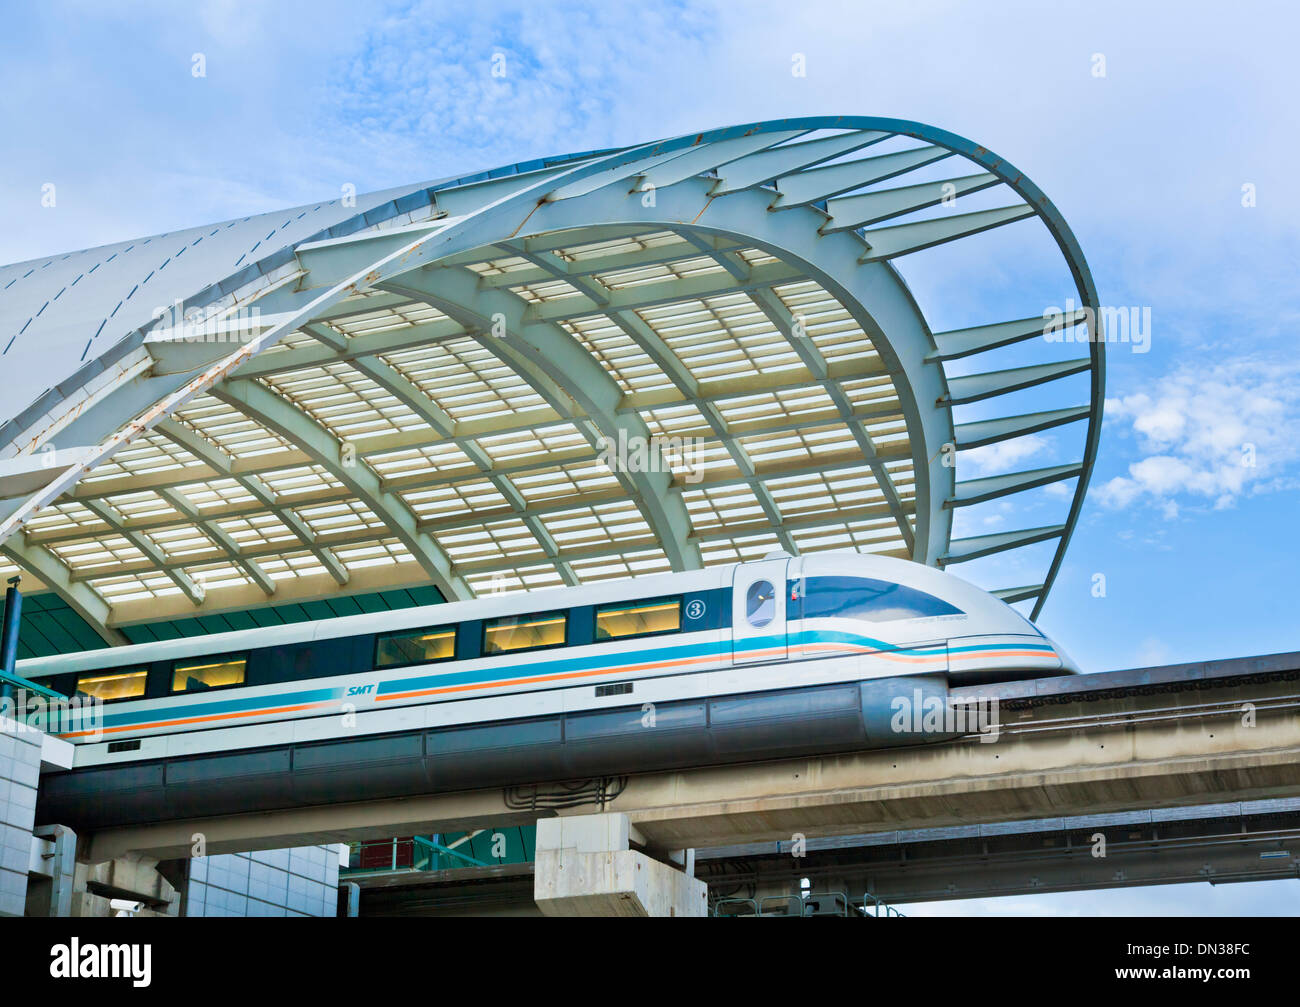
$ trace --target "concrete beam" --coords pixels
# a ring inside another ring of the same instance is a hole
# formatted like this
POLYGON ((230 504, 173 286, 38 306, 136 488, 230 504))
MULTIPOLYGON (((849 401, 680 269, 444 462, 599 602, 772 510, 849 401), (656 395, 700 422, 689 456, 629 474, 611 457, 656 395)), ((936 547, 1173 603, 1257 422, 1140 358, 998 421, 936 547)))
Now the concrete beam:
POLYGON ((176 916, 179 911, 179 892, 157 871, 158 859, 132 852, 121 855, 108 862, 77 862, 70 914, 77 917, 112 915, 111 901, 118 900, 140 903, 142 908, 137 915, 176 916))
POLYGON ((724 836, 745 834, 748 842, 789 839, 794 835, 843 835, 850 821, 862 822, 864 832, 1003 821, 1065 813, 1126 811, 1220 800, 1251 800, 1300 795, 1295 765, 1300 756, 1300 721, 1292 714, 1266 718, 1262 711, 1256 727, 1244 727, 1239 718, 1191 724, 1170 720, 1143 725, 1004 736, 992 745, 969 740, 908 750, 881 750, 821 759, 635 777, 611 808, 628 811, 631 822, 652 842, 667 847, 701 847, 725 844, 724 836))
POLYGON ((595 814, 546 819, 538 821, 534 876, 534 899, 546 916, 707 916, 707 884, 685 872, 631 848, 631 844, 642 839, 624 814, 595 814))
MULTIPOLYGON (((995 743, 975 740, 633 776, 606 810, 624 813, 650 846, 668 851, 748 842, 1014 820, 1063 814, 1142 810, 1152 807, 1300 796, 1300 719, 1286 702, 1289 682, 1237 686, 1229 702, 1207 704, 1203 690, 1010 710, 995 743), (1238 707, 1248 701, 1257 709, 1248 727, 1238 707)), ((162 859, 187 856, 195 833, 205 834, 209 853, 294 846, 531 823, 536 815, 508 806, 501 790, 497 789, 165 823, 101 831, 92 838, 93 859, 111 859, 131 849, 162 859)))

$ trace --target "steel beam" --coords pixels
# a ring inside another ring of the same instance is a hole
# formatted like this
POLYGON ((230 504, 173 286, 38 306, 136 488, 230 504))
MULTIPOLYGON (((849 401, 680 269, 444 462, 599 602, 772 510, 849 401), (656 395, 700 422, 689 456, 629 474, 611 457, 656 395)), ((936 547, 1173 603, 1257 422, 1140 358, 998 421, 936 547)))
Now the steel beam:
MULTIPOLYGON (((945 361, 955 359, 1001 347, 1035 337, 1044 335, 1047 323, 1043 316, 1035 316, 1030 318, 967 328, 935 334, 936 350, 932 358, 945 361)), ((1084 308, 1065 314, 1062 329, 1075 326, 1087 320, 1084 308)))
POLYGON ((961 177, 842 197, 828 200, 826 210, 830 218, 820 229, 822 233, 857 229, 934 206, 1000 184, 1000 179, 992 173, 980 173, 961 177))
POLYGON ((16 535, 0 543, 0 551, 22 569, 32 573, 86 622, 106 644, 115 646, 129 643, 123 634, 109 625, 112 612, 109 603, 89 586, 74 581, 67 566, 46 548, 26 542, 24 536, 16 535))
MULTIPOLYGON (((496 325, 504 335, 480 337, 481 344, 498 355, 507 350, 519 355, 582 408, 608 446, 618 451, 620 444, 644 444, 648 451, 654 438, 640 416, 617 412, 624 395, 614 380, 572 336, 556 325, 528 320, 528 303, 509 291, 480 288, 473 272, 448 269, 404 276, 384 288, 400 291, 415 299, 421 299, 476 330, 491 333, 496 325)), ((614 474, 628 485, 649 526, 660 536, 663 547, 674 570, 695 569, 701 565, 698 551, 689 540, 690 522, 683 502, 670 488, 671 476, 665 471, 643 472, 615 463, 614 474)), ((546 386, 530 378, 540 392, 546 386)))
POLYGON ((350 489, 385 525, 413 556, 447 600, 463 600, 472 597, 472 592, 454 570, 451 561, 435 541, 419 529, 414 515, 400 498, 383 488, 379 478, 361 458, 345 460, 342 444, 320 425, 260 383, 249 381, 232 381, 211 389, 212 395, 301 447, 319 464, 350 489))
POLYGON ((840 384, 830 379, 830 368, 823 354, 812 339, 796 331, 794 316, 771 289, 750 290, 750 296, 773 325, 782 333, 813 375, 822 385, 836 406, 842 420, 858 444, 864 458, 894 516, 900 535, 909 551, 915 548, 915 537, 912 525, 892 478, 869 433, 862 424, 855 419, 853 407, 840 384))
POLYGON ((715 197, 746 189, 769 182, 890 138, 893 133, 877 130, 855 130, 834 136, 783 145, 746 156, 720 167, 718 180, 708 194, 715 197))
POLYGON ((992 372, 962 376, 948 379, 949 394, 940 400, 941 404, 952 405, 965 404, 1036 386, 1088 370, 1091 365, 1087 357, 1079 359, 1013 368, 992 372))
MULTIPOLYGON (((536 515, 529 513, 526 500, 505 474, 497 472, 488 454, 473 439, 456 437, 456 423, 420 389, 391 365, 374 356, 356 357, 351 362, 355 368, 393 395, 442 437, 456 444, 478 469, 510 504, 559 571, 566 584, 572 586, 578 582, 568 563, 560 557, 555 541, 536 515)), ((426 523, 418 522, 416 527, 427 530, 426 523)))
POLYGON ((275 593, 275 582, 253 558, 243 554, 243 547, 214 520, 209 519, 178 490, 163 488, 158 495, 178 513, 183 515, 218 547, 269 597, 275 593))
MULTIPOLYGON (((159 422, 157 430, 218 472, 234 480, 251 495, 308 549, 339 586, 346 585, 349 577, 348 571, 329 550, 318 545, 316 533, 290 508, 281 506, 276 496, 256 475, 236 472, 234 460, 217 446, 212 444, 187 425, 170 418, 159 422)), ((173 490, 173 486, 157 486, 157 492, 164 493, 173 490)))
POLYGON ((968 506, 1064 480, 1077 477, 1082 469, 1082 462, 956 482, 954 495, 949 502, 952 507, 968 506))
POLYGON ((954 563, 964 562, 1058 537, 1065 532, 1065 525, 1054 525, 1009 532, 991 534, 954 540, 950 544, 948 550, 940 560, 939 565, 945 567, 954 563))
POLYGON ((955 447, 959 450, 980 447, 1089 418, 1091 410, 1087 404, 1073 407, 957 424, 955 428, 955 447))
POLYGON ((806 205, 909 172, 952 156, 952 150, 936 145, 927 145, 919 148, 809 169, 780 179, 777 183, 778 196, 771 204, 772 210, 783 210, 806 205))
POLYGON ((806 274, 782 262, 762 264, 748 269, 746 280, 739 280, 725 272, 646 283, 610 292, 606 300, 599 302, 587 297, 561 299, 529 306, 526 323, 566 321, 591 315, 601 315, 611 311, 637 311, 662 305, 726 296, 804 279, 806 274))
MULTIPOLYGON (((105 500, 83 500, 81 504, 107 524, 112 531, 125 539, 151 562, 152 566, 163 571, 182 593, 196 605, 202 602, 205 588, 178 565, 170 561, 165 551, 147 535, 124 527, 125 517, 105 500)), ((188 556, 184 562, 189 562, 188 556)))
MULTIPOLYGON (((721 199, 710 199, 706 180, 689 180, 658 192, 655 207, 645 207, 642 201, 599 190, 585 199, 543 204, 531 218, 529 234, 566 230, 584 211, 588 219, 634 221, 648 228, 653 221, 686 233, 703 233, 771 251, 803 278, 812 278, 847 309, 881 355, 880 365, 864 368, 867 372, 896 374, 893 384, 900 398, 899 410, 907 418, 915 469, 919 469, 915 558, 934 563, 930 538, 945 544, 949 519, 941 502, 949 496, 952 470, 939 464, 940 444, 951 441, 951 419, 947 411, 922 405, 929 394, 935 404, 945 391, 938 365, 926 366, 923 358, 933 347, 917 308, 891 267, 884 263, 859 264, 864 244, 853 234, 819 235, 817 229, 822 219, 817 211, 772 214, 765 211, 770 194, 760 189, 738 192, 721 199), (931 507, 929 489, 932 479, 943 489, 931 507)), ((761 290, 778 281, 744 283, 728 272, 733 289, 761 290)), ((637 409, 660 403, 661 395, 652 403, 632 396, 628 405, 637 409)), ((757 375, 747 375, 742 383, 754 392, 757 375)), ((836 365, 827 366, 832 378, 840 378, 836 365)))
POLYGON ((950 242, 1035 216, 1037 211, 1029 203, 928 220, 871 229, 862 233, 869 249, 861 259, 865 262, 888 260, 950 242))

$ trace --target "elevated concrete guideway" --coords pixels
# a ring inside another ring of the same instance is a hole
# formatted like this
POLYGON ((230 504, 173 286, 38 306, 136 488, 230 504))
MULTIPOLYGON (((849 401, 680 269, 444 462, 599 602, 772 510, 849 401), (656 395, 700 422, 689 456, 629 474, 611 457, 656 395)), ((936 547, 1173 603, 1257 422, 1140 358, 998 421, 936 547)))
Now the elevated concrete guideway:
MULTIPOLYGON (((1001 725, 996 742, 969 736, 943 744, 632 776, 623 790, 603 804, 565 808, 560 815, 582 815, 600 811, 624 814, 647 848, 658 853, 813 835, 827 836, 1229 801, 1300 796, 1300 653, 957 689, 960 699, 998 699, 1001 725)), ((368 839, 533 822, 552 813, 519 805, 499 789, 183 821, 100 831, 90 839, 91 860, 108 860, 132 851, 162 859, 187 856, 195 833, 203 833, 211 853, 368 839)))

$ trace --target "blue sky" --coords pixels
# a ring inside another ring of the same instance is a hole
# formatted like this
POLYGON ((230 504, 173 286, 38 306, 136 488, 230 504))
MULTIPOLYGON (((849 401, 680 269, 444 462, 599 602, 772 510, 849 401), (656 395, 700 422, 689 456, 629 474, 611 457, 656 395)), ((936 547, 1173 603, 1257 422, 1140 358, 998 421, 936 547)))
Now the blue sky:
MULTIPOLYGON (((1300 297, 1300 189, 1292 178, 1300 147, 1294 104, 1300 81, 1293 49, 1300 18, 1291 4, 1042 3, 474 4, 393 3, 246 4, 219 0, 188 5, 51 3, 9 9, 1 42, 0 261, 8 262, 335 196, 346 183, 365 191, 539 156, 629 143, 748 120, 831 113, 895 116, 928 122, 984 143, 1031 175, 1072 223, 1106 304, 1151 308, 1150 352, 1114 347, 1108 358, 1107 419, 1090 499, 1041 624, 1088 670, 1300 650, 1294 524, 1300 487, 1300 297), (57 185, 57 207, 40 206, 44 183, 57 185), (505 54, 507 77, 491 76, 493 53, 505 54), (791 75, 793 54, 804 54, 807 76, 791 75), (1091 593, 1096 573, 1107 579, 1104 599, 1091 593), (195 54, 202 53, 207 76, 191 75, 195 54), (1244 185, 1254 186, 1255 206, 1242 206, 1244 185), (1253 445, 1255 465, 1242 465, 1243 445, 1253 445)), ((1276 911, 1296 897, 1292 884, 1036 897, 1024 911, 1276 911)), ((902 267, 926 310, 959 324, 975 278, 941 259, 902 267)), ((1038 283, 1042 262, 1001 261, 982 278, 981 308, 996 307, 1018 283, 1038 283)), ((1052 464, 1068 446, 1047 437, 972 464, 1052 464)))

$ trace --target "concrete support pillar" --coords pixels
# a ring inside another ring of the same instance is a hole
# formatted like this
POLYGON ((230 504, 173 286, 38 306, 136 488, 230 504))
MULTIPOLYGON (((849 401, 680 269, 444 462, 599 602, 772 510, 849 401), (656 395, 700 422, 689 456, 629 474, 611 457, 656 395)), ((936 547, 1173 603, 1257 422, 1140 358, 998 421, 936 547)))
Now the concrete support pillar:
POLYGON ((345 882, 340 886, 344 891, 346 895, 346 917, 359 917, 359 909, 360 887, 356 882, 345 882))
POLYGON ((111 861, 95 864, 80 862, 76 865, 71 915, 75 917, 101 917, 114 915, 112 900, 141 904, 136 916, 178 916, 180 902, 179 893, 157 869, 158 863, 155 859, 134 854, 126 854, 111 861))
POLYGON ((707 885, 676 865, 693 869, 693 851, 676 851, 657 858, 631 846, 647 847, 624 813, 608 813, 543 819, 538 821, 535 858, 534 899, 545 916, 707 916, 707 885))
POLYGON ((70 829, 62 825, 40 826, 34 831, 26 901, 26 917, 66 917, 71 916, 75 884, 77 835, 70 829))

